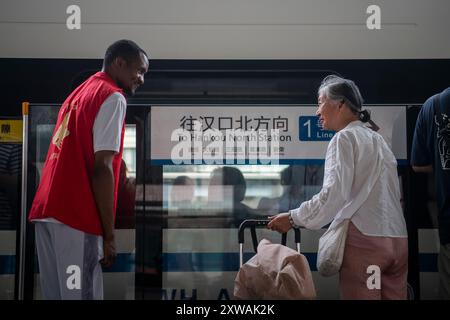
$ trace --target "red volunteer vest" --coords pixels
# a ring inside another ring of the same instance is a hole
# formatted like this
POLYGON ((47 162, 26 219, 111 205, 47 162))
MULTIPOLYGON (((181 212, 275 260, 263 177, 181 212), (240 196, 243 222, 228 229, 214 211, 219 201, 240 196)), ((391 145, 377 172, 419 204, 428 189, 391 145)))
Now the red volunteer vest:
MULTIPOLYGON (((53 218, 75 229, 92 234, 99 235, 103 234, 100 217, 93 193, 91 182, 94 166, 93 127, 97 113, 105 100, 113 93, 122 91, 105 72, 97 72, 73 91, 63 104, 59 112, 55 129, 43 169, 40 183, 33 202, 29 216, 29 220, 48 218, 53 218)), ((119 153, 115 155, 113 161, 114 183, 114 215, 116 210, 118 185, 123 146, 123 139, 126 125, 122 123, 121 142, 119 153)))

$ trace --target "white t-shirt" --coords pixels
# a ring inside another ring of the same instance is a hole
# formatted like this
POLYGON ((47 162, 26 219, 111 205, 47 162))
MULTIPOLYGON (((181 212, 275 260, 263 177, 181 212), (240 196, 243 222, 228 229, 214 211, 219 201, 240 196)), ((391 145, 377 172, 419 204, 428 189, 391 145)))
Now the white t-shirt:
MULTIPOLYGON (((116 92, 112 94, 104 101, 99 110, 96 117, 93 128, 93 139, 94 153, 100 151, 112 151, 119 152, 120 148, 122 127, 126 112, 126 99, 121 93, 116 92)), ((45 218, 43 219, 36 219, 32 221, 60 223, 62 223, 54 218, 45 218)))
POLYGON ((118 92, 112 94, 105 100, 97 114, 93 128, 93 139, 94 153, 100 151, 108 150, 118 152, 120 150, 122 126, 126 112, 126 101, 124 96, 118 92))

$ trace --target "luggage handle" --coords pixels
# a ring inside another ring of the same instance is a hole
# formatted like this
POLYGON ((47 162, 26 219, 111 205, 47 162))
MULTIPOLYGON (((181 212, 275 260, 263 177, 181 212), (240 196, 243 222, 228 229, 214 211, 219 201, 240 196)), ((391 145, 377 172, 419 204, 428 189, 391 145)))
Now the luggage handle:
MULTIPOLYGON (((239 249, 239 266, 242 267, 243 263, 243 254, 244 234, 245 228, 249 227, 251 232, 252 239, 254 250, 257 253, 257 246, 256 227, 263 227, 268 225, 269 221, 268 219, 257 220, 255 219, 251 219, 245 220, 240 224, 238 231, 239 249)), ((297 247, 298 254, 301 252, 300 247, 300 232, 299 228, 294 228, 295 236, 295 240, 297 247)), ((282 244, 286 246, 287 238, 287 233, 282 233, 282 244)))
MULTIPOLYGON (((263 219, 259 220, 253 219, 245 220, 240 224, 238 231, 238 240, 239 244, 244 244, 244 232, 246 228, 250 228, 254 251, 257 252, 257 244, 256 227, 265 227, 269 223, 269 219, 263 219)), ((298 228, 294 228, 295 237, 295 241, 298 247, 300 243, 300 231, 298 228)), ((286 246, 287 240, 287 233, 282 233, 282 244, 286 246)))

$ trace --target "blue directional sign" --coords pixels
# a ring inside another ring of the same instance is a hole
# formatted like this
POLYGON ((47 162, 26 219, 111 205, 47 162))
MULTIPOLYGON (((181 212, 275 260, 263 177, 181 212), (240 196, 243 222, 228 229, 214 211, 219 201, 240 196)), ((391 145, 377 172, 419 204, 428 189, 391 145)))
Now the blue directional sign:
POLYGON ((335 131, 324 130, 321 126, 319 120, 318 116, 300 116, 299 119, 299 140, 304 141, 329 141, 335 135, 335 131))

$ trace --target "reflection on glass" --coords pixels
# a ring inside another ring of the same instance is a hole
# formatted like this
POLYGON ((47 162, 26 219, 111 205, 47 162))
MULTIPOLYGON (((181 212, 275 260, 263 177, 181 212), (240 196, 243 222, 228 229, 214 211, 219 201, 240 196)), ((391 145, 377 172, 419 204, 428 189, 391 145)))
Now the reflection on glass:
POLYGON ((309 199, 315 194, 319 192, 322 185, 323 175, 323 165, 293 165, 265 166, 261 165, 255 166, 248 165, 238 166, 219 166, 204 165, 200 166, 163 166, 164 192, 164 204, 170 216, 177 216, 190 215, 199 217, 216 216, 227 217, 233 221, 233 214, 240 216, 239 212, 247 211, 250 217, 262 217, 296 208, 304 201, 309 199))
POLYGON ((193 209, 193 205, 195 186, 195 181, 191 178, 187 176, 182 175, 175 178, 170 189, 169 206, 169 210, 173 212, 180 210, 186 210, 193 209))
POLYGON ((127 175, 134 178, 136 177, 136 126, 131 124, 127 124, 125 130, 124 142, 123 147, 123 153, 122 157, 126 164, 127 168, 127 175))
POLYGON ((45 161, 50 143, 55 126, 54 124, 41 124, 37 125, 36 132, 36 156, 34 161, 32 160, 31 164, 36 167, 36 187, 39 183, 43 166, 45 161))
POLYGON ((127 125, 125 129, 123 154, 119 177, 119 182, 117 198, 116 217, 115 225, 116 233, 116 244, 120 258, 115 262, 115 268, 121 272, 111 272, 108 278, 104 277, 105 281, 105 296, 106 299, 134 299, 135 285, 135 237, 135 213, 136 191, 136 130, 135 125, 127 125))
MULTIPOLYGON (((197 165, 199 166, 163 166, 163 196, 168 215, 168 228, 164 230, 164 246, 163 299, 233 299, 234 278, 239 267, 238 256, 239 249, 236 229, 243 219, 254 218, 265 218, 269 215, 295 208, 320 190, 323 178, 323 165, 288 165, 268 166, 259 165, 227 166, 197 165)), ((276 242, 280 242, 279 235, 267 230, 257 230, 266 238, 276 242)))
POLYGON ((0 142, 0 300, 14 299, 15 261, 14 257, 16 249, 16 233, 19 214, 20 195, 19 190, 21 174, 22 145, 18 143, 9 143, 0 142))
POLYGON ((116 223, 115 225, 116 229, 133 229, 135 226, 135 214, 136 184, 136 179, 130 176, 126 162, 122 160, 119 177, 119 181, 117 197, 116 219, 116 223))

